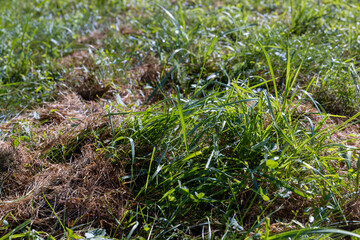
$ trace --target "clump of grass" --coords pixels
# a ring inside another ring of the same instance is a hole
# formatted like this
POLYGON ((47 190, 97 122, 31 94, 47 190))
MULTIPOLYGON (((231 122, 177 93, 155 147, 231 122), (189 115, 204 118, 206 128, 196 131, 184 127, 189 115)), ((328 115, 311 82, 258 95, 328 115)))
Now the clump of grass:
MULTIPOLYGON (((345 182, 340 184, 337 177, 329 179, 322 174, 329 171, 338 176, 328 165, 327 159, 336 157, 337 153, 323 155, 334 145, 327 142, 329 134, 337 131, 338 127, 331 129, 322 129, 325 119, 315 125, 309 118, 295 117, 294 112, 301 102, 291 102, 298 94, 302 100, 309 94, 289 91, 296 80, 299 70, 291 74, 288 68, 284 101, 279 100, 266 91, 254 91, 259 87, 240 86, 235 83, 225 91, 211 92, 200 98, 196 95, 189 99, 181 99, 178 95, 166 100, 166 108, 159 106, 156 110, 150 109, 134 119, 130 132, 135 132, 131 135, 136 147, 132 149, 131 174, 128 178, 135 178, 135 188, 138 192, 137 198, 148 202, 146 217, 142 219, 145 225, 149 222, 160 222, 153 226, 152 234, 168 237, 174 234, 179 237, 200 235, 205 224, 222 236, 228 235, 244 237, 258 228, 268 217, 272 222, 281 221, 289 222, 293 221, 304 222, 311 215, 316 221, 311 221, 311 226, 322 226, 328 221, 334 221, 339 214, 344 217, 339 201, 345 182), (283 211, 275 207, 291 202, 283 211), (333 212, 324 213, 325 206, 332 206, 333 212), (315 202, 321 196, 332 196, 315 202), (146 146, 136 150, 137 145, 146 146), (306 179, 318 179, 313 182, 306 179)), ((216 233, 206 232, 209 236, 216 233)), ((355 119, 358 114, 347 121, 355 119)), ((123 135, 121 130, 118 135, 123 135)))

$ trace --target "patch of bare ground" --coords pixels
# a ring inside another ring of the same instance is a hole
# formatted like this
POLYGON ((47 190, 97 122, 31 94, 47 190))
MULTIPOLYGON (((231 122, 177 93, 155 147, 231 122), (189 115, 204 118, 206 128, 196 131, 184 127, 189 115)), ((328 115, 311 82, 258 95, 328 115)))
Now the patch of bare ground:
POLYGON ((95 63, 94 57, 92 52, 88 50, 79 50, 81 51, 76 51, 59 60, 59 64, 63 67, 70 70, 66 73, 64 83, 65 88, 61 86, 57 91, 63 91, 66 89, 70 89, 82 97, 82 99, 89 101, 99 99, 97 98, 105 97, 110 89, 109 81, 103 81, 99 80, 95 73, 98 68, 95 63))
POLYGON ((160 87, 158 86, 161 80, 170 70, 168 69, 164 69, 164 67, 160 65, 159 60, 154 57, 147 56, 141 63, 134 63, 132 68, 127 71, 125 75, 126 79, 112 79, 111 87, 108 92, 113 97, 117 95, 120 97, 125 106, 131 107, 134 106, 136 107, 132 109, 136 111, 142 110, 148 106, 156 103, 164 99, 167 94, 164 92, 168 92, 173 88, 167 84, 160 87))
POLYGON ((127 78, 131 80, 131 82, 124 86, 132 92, 133 92, 133 96, 128 95, 125 99, 128 99, 128 101, 134 100, 139 101, 143 104, 150 104, 155 103, 163 99, 164 95, 160 92, 164 89, 159 88, 153 95, 153 93, 159 83, 161 78, 166 72, 159 63, 158 60, 153 57, 146 57, 144 61, 127 72, 127 78))
POLYGON ((125 25, 121 25, 119 28, 120 33, 124 35, 140 35, 142 34, 142 30, 138 29, 135 29, 130 26, 131 25, 126 24, 125 25))
MULTIPOLYGON (((318 111, 313 105, 308 102, 305 102, 300 104, 297 108, 295 112, 295 116, 302 118, 306 121, 305 116, 309 118, 313 123, 315 127, 323 121, 323 119, 326 119, 324 124, 322 124, 320 130, 328 130, 329 132, 338 126, 342 125, 344 126, 337 130, 332 132, 331 136, 331 141, 344 143, 349 146, 356 148, 360 148, 360 139, 358 138, 360 130, 360 123, 356 123, 357 119, 345 125, 343 124, 350 118, 346 116, 331 116, 326 118, 327 114, 326 113, 321 116, 318 111)), ((309 124, 306 126, 310 126, 309 124)))
POLYGON ((103 45, 102 40, 107 36, 108 30, 109 29, 104 29, 100 30, 94 31, 89 34, 85 36, 83 36, 77 39, 76 42, 78 44, 87 45, 91 45, 95 48, 98 48, 102 46, 103 45))

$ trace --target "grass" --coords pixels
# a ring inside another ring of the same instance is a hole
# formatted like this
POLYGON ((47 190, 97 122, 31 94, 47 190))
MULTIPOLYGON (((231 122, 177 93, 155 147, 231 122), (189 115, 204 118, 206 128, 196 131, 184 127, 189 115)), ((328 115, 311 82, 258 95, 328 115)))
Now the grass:
POLYGON ((357 26, 360 5, 355 1, 342 2, 336 1, 244 1, 235 4, 228 1, 154 1, 150 4, 143 1, 60 1, 5 1, 0 8, 1 33, 0 58, 1 135, 0 160, 3 175, 1 179, 0 226, 1 239, 76 238, 163 239, 308 239, 359 238, 358 194, 359 182, 359 161, 358 120, 359 114, 359 33, 357 26))

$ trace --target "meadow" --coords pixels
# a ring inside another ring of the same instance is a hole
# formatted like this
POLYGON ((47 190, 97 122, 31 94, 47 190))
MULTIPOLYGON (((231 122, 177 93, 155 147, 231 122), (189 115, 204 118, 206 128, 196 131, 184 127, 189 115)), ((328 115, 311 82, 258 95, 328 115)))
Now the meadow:
POLYGON ((301 239, 360 239, 360 205, 359 190, 360 168, 359 142, 360 66, 360 5, 359 1, 321 0, 245 0, 241 1, 217 0, 144 1, 140 0, 12 0, 3 0, 0 8, 0 240, 13 239, 301 239))

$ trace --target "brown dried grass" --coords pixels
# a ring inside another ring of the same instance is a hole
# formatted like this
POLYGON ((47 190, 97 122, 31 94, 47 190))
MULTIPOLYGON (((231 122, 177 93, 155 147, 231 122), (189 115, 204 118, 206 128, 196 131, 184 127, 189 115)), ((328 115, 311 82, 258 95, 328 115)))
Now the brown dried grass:
MULTIPOLYGON (((124 169, 124 163, 118 160, 114 163, 111 158, 106 158, 106 152, 99 149, 95 144, 95 139, 90 135, 79 141, 78 137, 84 132, 89 133, 93 131, 100 133, 100 138, 111 138, 108 119, 102 117, 105 113, 101 102, 85 102, 77 95, 73 93, 62 94, 57 102, 44 104, 41 108, 35 110, 39 114, 39 119, 31 119, 30 113, 7 124, 7 128, 11 130, 18 127, 18 123, 26 120, 30 126, 34 137, 30 143, 22 142, 16 147, 8 143, 2 143, 0 149, 0 158, 3 175, 2 182, 3 186, 0 201, 0 219, 6 218, 9 223, 14 226, 28 219, 32 220, 34 229, 60 234, 64 233, 59 224, 55 225, 60 219, 65 226, 70 228, 82 224, 105 228, 110 235, 118 227, 114 218, 120 221, 123 217, 126 210, 132 207, 132 194, 121 179, 126 173, 124 169), (59 158, 57 163, 48 157, 51 152, 64 146, 68 146, 77 141, 77 147, 72 149, 66 159, 59 158), (59 220, 51 209, 49 203, 59 218, 59 220), (12 129, 8 126, 12 124, 16 125, 12 129)), ((121 122, 120 117, 114 116, 114 122, 121 122)))

